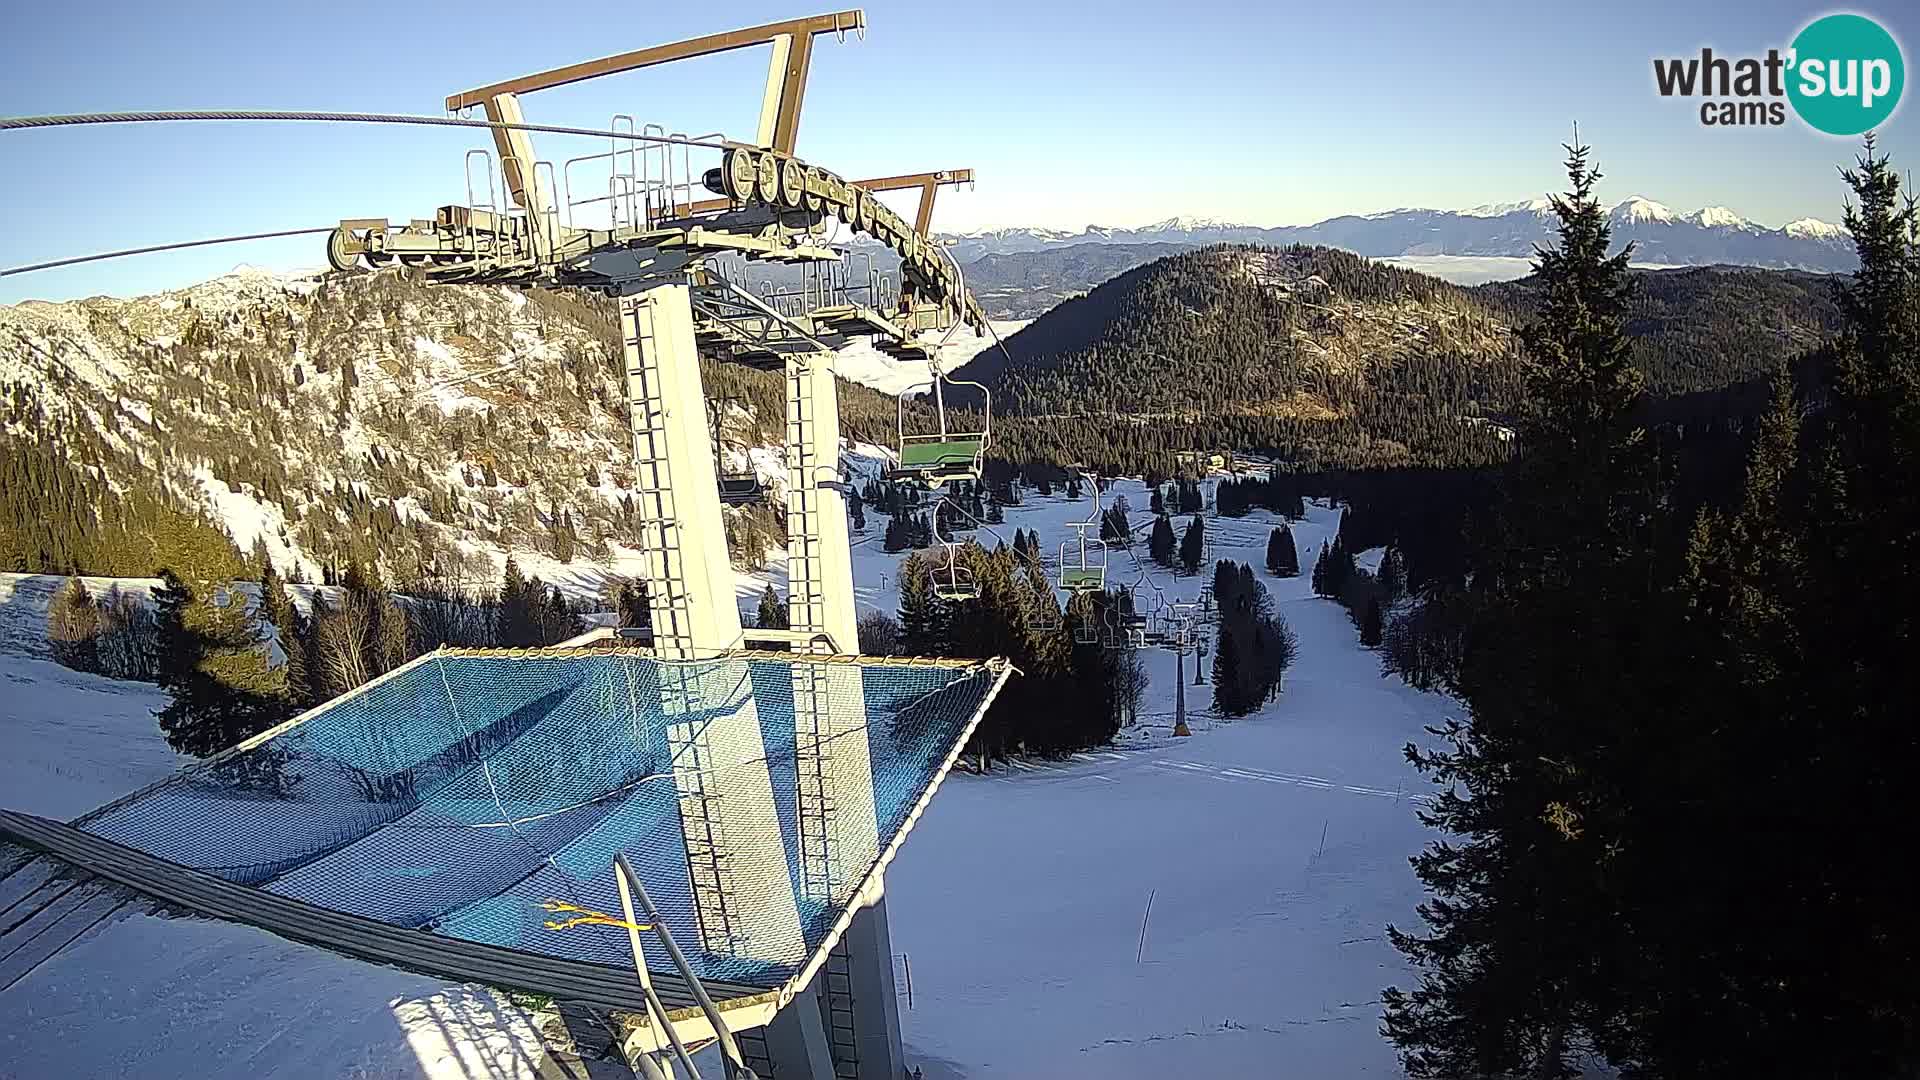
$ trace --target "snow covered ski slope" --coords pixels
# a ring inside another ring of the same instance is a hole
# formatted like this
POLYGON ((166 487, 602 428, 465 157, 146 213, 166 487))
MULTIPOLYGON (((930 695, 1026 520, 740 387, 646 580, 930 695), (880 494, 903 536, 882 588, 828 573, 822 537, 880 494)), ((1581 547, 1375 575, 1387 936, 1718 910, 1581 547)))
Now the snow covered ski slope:
MULTIPOLYGON (((1188 1073, 1274 1077, 1399 1076, 1390 1048, 1377 1035, 1380 987, 1407 980, 1382 931, 1386 923, 1412 924, 1420 892, 1406 861, 1429 837, 1413 816, 1425 787, 1404 763, 1400 748, 1456 707, 1385 677, 1338 605, 1311 596, 1307 575, 1280 581, 1260 568, 1272 517, 1259 511, 1236 521, 1207 517, 1216 557, 1251 562, 1299 637, 1300 653, 1278 702, 1240 721, 1210 718, 1211 686, 1187 684, 1194 738, 1172 739, 1173 656, 1145 653, 1152 678, 1140 727, 1123 731, 1118 748, 947 781, 886 878, 909 1058, 929 1077, 1158 1077, 1188 1073)), ((159 1075, 532 1076, 625 1075, 612 1061, 582 1062, 567 1051, 552 1014, 510 1003, 492 992, 359 963, 233 924, 165 918, 130 909, 42 964, 30 995, 0 991, 0 1075, 108 1075, 140 1068, 159 1075)), ((0 725, 13 748, 0 767, 0 804, 65 819, 166 774, 176 765, 151 716, 166 696, 152 687, 87 676, 20 654, 0 655, 0 725)), ((854 566, 863 611, 897 607, 897 556, 879 549, 886 517, 870 510, 854 566)), ((1038 529, 1044 550, 1055 549, 1091 503, 1031 495, 995 530, 1038 529)), ((1304 570, 1337 524, 1337 512, 1316 504, 1294 530, 1304 570)), ((1192 599, 1209 576, 1180 577, 1155 567, 1150 576, 1173 599, 1192 599)), ((1125 494, 1143 536, 1150 495, 1138 481, 1119 481, 1104 498, 1125 494)), ((742 602, 785 575, 777 562, 768 573, 740 575, 742 602)), ((1128 584, 1140 576, 1128 554, 1114 552, 1111 581, 1128 584)), ((45 614, 15 610, 14 646, 45 614)))
MULTIPOLYGON (((913 1002, 901 1012, 910 1055, 932 1080, 962 1077, 1159 1077, 1191 1075, 1323 1078, 1401 1074, 1378 1030, 1380 988, 1405 980, 1405 968, 1382 934, 1386 923, 1411 924, 1421 891, 1406 861, 1429 837, 1414 815, 1425 785, 1404 762, 1400 749, 1454 709, 1454 703, 1383 677, 1341 607, 1310 595, 1311 560, 1337 525, 1337 512, 1315 504, 1294 530, 1305 574, 1276 580, 1261 567, 1271 517, 1261 512, 1219 523, 1214 555, 1252 563, 1300 639, 1300 653, 1280 699, 1253 716, 1229 722, 1195 721, 1193 739, 1168 739, 1165 721, 1134 738, 1144 748, 1094 751, 1067 763, 951 778, 888 878, 895 948, 912 974, 913 1002)), ((1153 678, 1142 713, 1172 715, 1173 657, 1147 653, 1153 678)), ((1009 513, 1007 531, 1059 514, 1052 500, 1009 513)), ((1191 596, 1201 581, 1159 572, 1161 584, 1191 596)), ((1210 686, 1195 687, 1188 669, 1188 708, 1210 704, 1210 686)), ((1137 484, 1114 485, 1138 509, 1148 500, 1137 484)))

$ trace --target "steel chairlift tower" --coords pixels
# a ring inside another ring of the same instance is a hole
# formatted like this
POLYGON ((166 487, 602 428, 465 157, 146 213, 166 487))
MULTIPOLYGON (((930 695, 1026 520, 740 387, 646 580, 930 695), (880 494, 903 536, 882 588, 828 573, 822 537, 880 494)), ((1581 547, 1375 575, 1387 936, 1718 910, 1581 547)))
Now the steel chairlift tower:
MULTIPOLYGON (((864 13, 852 10, 759 26, 606 57, 456 93, 445 99, 450 113, 480 107, 495 124, 522 125, 521 96, 574 82, 754 46, 772 47, 755 141, 679 136, 617 116, 607 151, 554 163, 537 157, 526 129, 494 127, 494 150, 467 153, 467 200, 400 227, 381 219, 343 219, 326 246, 335 269, 407 265, 432 282, 583 288, 616 297, 635 462, 635 491, 656 655, 667 662, 713 656, 755 641, 798 650, 853 652, 858 650, 834 369, 835 349, 860 335, 931 365, 940 430, 930 437, 902 435, 902 465, 926 485, 977 476, 988 434, 948 432, 938 367, 917 334, 987 324, 952 260, 930 242, 931 210, 939 187, 972 181, 970 169, 918 173, 852 182, 793 155, 815 38, 865 33, 864 13), (747 494, 745 478, 721 475, 699 364, 701 356, 785 373, 790 631, 742 630, 720 506, 747 494), (857 277, 824 236, 833 220, 884 243, 902 259, 897 281, 871 270, 857 277), (755 291, 745 285, 752 262, 803 265, 802 289, 755 291), (918 190, 919 208, 911 224, 878 200, 876 192, 918 190)), ((751 696, 723 671, 683 666, 658 691, 676 748, 675 773, 703 950, 740 957, 798 940, 801 924, 784 865, 753 865, 728 837, 780 835, 771 784, 719 796, 712 769, 767 757, 751 696)), ((876 888, 812 984, 783 1006, 760 1040, 746 1039, 748 1064, 777 1076, 896 1080, 904 1074, 884 899, 876 888)), ((866 727, 859 669, 810 663, 795 666, 798 864, 803 896, 826 897, 875 857, 875 807, 865 738, 842 738, 866 727)), ((644 1045, 663 1057, 669 1042, 655 1031, 644 1045)))

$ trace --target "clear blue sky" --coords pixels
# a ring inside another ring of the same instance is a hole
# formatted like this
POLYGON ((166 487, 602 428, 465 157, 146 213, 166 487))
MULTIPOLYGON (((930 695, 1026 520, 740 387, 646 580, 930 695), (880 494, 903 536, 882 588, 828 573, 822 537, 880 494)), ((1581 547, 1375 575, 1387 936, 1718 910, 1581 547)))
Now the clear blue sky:
MULTIPOLYGON (((1559 145, 1576 119, 1606 174, 1604 200, 1641 194, 1682 210, 1722 204, 1769 226, 1807 215, 1837 221, 1844 192, 1834 171, 1856 148, 1804 128, 1703 129, 1692 104, 1655 95, 1652 56, 1764 53, 1830 7, 1803 3, 1434 3, 1421 0, 1265 5, 1241 1, 867 3, 868 37, 817 48, 798 151, 850 177, 966 165, 978 170, 977 190, 944 194, 935 226, 1137 224, 1185 213, 1273 226, 1405 206, 1458 207, 1532 197, 1561 186, 1559 145)), ((439 113, 445 94, 514 75, 666 41, 834 9, 826 0, 621 6, 506 3, 133 3, 19 4, 0 39, 0 114, 218 107, 439 113)), ((168 124, 0 133, 0 266, 149 243, 328 224, 344 216, 415 217, 462 198, 461 151, 487 144, 485 131, 301 124, 168 124)), ((542 92, 524 99, 529 121, 600 127, 616 112, 683 131, 751 137, 767 55, 758 49, 542 92)), ((284 269, 323 264, 321 237, 141 257, 0 280, 0 301, 134 293, 196 281, 244 262, 284 269)), ((1920 167, 1920 108, 1908 99, 1881 135, 1897 162, 1920 167)), ((1859 10, 1892 29, 1915 66, 1920 17, 1911 6, 1879 0, 1859 10)), ((582 139, 536 135, 540 156, 560 159, 600 148, 582 139)))

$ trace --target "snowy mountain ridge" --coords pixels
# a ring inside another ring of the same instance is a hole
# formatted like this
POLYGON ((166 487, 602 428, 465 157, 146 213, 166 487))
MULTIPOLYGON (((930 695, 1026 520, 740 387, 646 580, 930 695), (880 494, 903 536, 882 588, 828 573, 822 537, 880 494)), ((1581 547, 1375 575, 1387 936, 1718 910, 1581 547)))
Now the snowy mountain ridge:
MULTIPOLYGON (((1332 246, 1375 258, 1450 256, 1530 257, 1536 246, 1550 243, 1557 222, 1549 199, 1539 197, 1449 210, 1408 207, 1332 218, 1309 225, 1269 227, 1202 217, 1177 216, 1137 227, 1089 226, 1079 231, 1015 227, 944 235, 940 238, 964 264, 989 256, 1060 250, 1078 245, 1172 243, 1194 246, 1219 243, 1303 244, 1332 246)), ((1665 265, 1730 264, 1824 272, 1849 272, 1856 262, 1850 238, 1840 225, 1805 217, 1780 228, 1761 225, 1723 205, 1684 211, 1636 194, 1607 208, 1617 243, 1636 242, 1641 262, 1665 265)))

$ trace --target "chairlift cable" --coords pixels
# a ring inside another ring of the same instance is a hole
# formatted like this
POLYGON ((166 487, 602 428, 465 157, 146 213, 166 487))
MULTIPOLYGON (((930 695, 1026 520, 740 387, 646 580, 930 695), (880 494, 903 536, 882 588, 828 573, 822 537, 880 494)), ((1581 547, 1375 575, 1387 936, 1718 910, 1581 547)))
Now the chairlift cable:
POLYGON ((137 111, 0 117, 0 131, 88 125, 164 122, 242 121, 263 122, 319 122, 440 126, 516 130, 586 136, 726 150, 730 142, 719 136, 692 138, 684 136, 651 135, 634 132, 429 115, 317 111, 230 110, 173 110, 165 111, 137 111))

